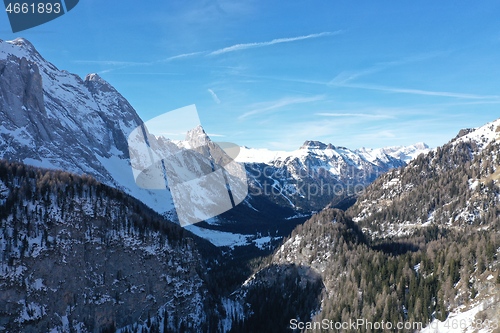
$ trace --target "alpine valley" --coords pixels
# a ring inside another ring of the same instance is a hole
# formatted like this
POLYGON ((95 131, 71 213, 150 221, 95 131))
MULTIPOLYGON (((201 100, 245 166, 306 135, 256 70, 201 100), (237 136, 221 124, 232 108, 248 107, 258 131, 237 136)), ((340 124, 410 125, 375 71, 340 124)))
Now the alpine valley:
MULTIPOLYGON (((362 318, 367 322, 412 323, 420 326, 375 328, 368 325, 349 326, 342 331, 436 331, 499 332, 500 318, 499 232, 500 194, 500 119, 479 128, 462 130, 447 144, 432 150, 423 143, 374 149, 353 149, 307 140, 298 150, 287 152, 241 147, 235 160, 245 168, 250 193, 233 209, 194 225, 181 227, 165 173, 165 188, 143 189, 135 183, 127 138, 137 128, 141 128, 152 151, 175 158, 178 165, 196 164, 200 170, 189 170, 194 178, 201 169, 218 170, 227 156, 199 126, 190 131, 183 142, 150 135, 142 119, 122 95, 95 73, 82 79, 47 62, 25 38, 0 42, 0 332, 254 332, 329 331, 319 323, 343 323, 362 318), (198 147, 203 146, 196 155, 175 154, 188 146, 198 147)), ((213 206, 218 204, 209 188, 198 204, 213 206)))

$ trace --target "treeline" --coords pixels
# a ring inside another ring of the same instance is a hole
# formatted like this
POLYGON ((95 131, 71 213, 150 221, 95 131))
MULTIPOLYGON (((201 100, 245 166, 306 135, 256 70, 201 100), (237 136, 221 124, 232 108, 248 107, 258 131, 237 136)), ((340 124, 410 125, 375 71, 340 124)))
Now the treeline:
POLYGON ((0 221, 4 221, 10 214, 14 222, 14 228, 23 224, 28 227, 28 232, 34 231, 30 221, 40 221, 39 226, 42 230, 54 222, 49 214, 50 210, 59 209, 60 219, 70 219, 72 215, 84 213, 96 223, 100 223, 102 229, 114 231, 121 230, 137 232, 140 237, 147 237, 158 231, 162 237, 173 243, 194 241, 208 254, 217 254, 216 248, 208 242, 194 235, 178 225, 167 220, 141 202, 119 190, 100 183, 96 179, 85 174, 81 176, 62 171, 36 168, 18 163, 0 160, 0 180, 9 188, 9 193, 0 207, 0 221), (28 209, 29 202, 37 202, 37 209, 28 209))

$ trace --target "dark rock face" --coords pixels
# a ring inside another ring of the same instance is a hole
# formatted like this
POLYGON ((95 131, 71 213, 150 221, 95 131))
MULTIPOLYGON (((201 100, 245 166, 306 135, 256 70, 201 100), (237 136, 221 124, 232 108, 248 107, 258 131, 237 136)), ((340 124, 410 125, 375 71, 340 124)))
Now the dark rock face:
POLYGON ((27 128, 28 132, 36 135, 45 141, 50 139, 49 134, 43 124, 42 119, 46 117, 46 112, 44 104, 42 81, 38 66, 34 63, 29 61, 24 57, 20 59, 10 55, 6 60, 0 61, 0 71, 2 79, 0 82, 0 111, 2 115, 2 125, 7 129, 13 130, 17 128, 27 128))
POLYGON ((464 128, 466 129, 461 129, 455 138, 456 139, 457 139, 466 135, 474 131, 476 129, 472 128, 464 128))
POLYGON ((308 140, 304 142, 304 144, 299 148, 302 149, 325 149, 330 146, 332 145, 330 143, 327 147, 327 145, 319 141, 310 141, 308 140))

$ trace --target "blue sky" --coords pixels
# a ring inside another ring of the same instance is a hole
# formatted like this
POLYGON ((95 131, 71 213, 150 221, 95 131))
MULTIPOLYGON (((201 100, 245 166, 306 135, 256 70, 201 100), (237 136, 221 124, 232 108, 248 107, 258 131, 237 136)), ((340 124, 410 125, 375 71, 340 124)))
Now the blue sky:
POLYGON ((83 0, 70 12, 52 22, 12 35, 5 12, 0 15, 0 39, 24 37, 31 41, 44 57, 60 68, 83 76, 96 71, 125 96, 145 121, 169 111, 196 103, 201 123, 214 140, 231 142, 252 147, 289 150, 297 148, 306 140, 318 140, 352 148, 410 144, 421 141, 437 147, 454 137, 460 128, 479 126, 500 117, 500 2, 496 1, 318 1, 242 1, 234 0, 182 1, 174 0, 150 2, 83 0))

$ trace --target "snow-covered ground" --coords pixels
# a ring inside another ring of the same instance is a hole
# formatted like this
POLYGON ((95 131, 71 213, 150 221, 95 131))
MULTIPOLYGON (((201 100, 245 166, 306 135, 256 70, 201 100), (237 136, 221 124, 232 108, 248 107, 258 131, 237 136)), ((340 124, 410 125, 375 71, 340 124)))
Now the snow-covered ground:
POLYGON ((500 134, 498 130, 500 127, 500 119, 496 119, 498 120, 493 121, 473 130, 473 131, 461 137, 454 142, 454 144, 461 142, 475 142, 481 149, 485 147, 490 143, 498 139, 500 134))
POLYGON ((200 237, 201 237, 209 241, 216 246, 221 247, 225 247, 225 246, 233 248, 236 246, 242 246, 250 244, 250 239, 253 235, 246 235, 234 233, 226 232, 211 230, 199 227, 195 225, 189 225, 184 228, 186 229, 200 237))
POLYGON ((495 302, 495 297, 491 297, 463 312, 464 308, 460 308, 451 313, 444 322, 437 320, 435 320, 422 330, 421 333, 471 333, 475 332, 480 333, 488 333, 496 331, 500 326, 500 318, 493 320, 483 320, 477 317, 477 314, 495 302))

